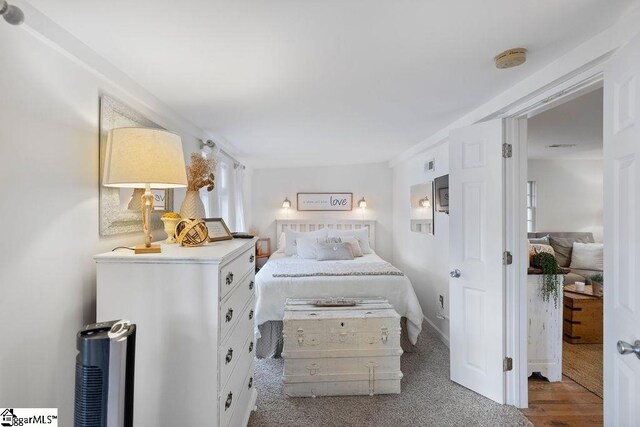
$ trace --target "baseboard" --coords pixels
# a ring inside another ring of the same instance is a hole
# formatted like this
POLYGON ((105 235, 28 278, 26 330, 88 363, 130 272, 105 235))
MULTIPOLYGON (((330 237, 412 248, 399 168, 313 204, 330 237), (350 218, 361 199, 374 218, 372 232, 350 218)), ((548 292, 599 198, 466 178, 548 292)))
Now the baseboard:
POLYGON ((450 346, 449 339, 432 321, 425 316, 423 316, 425 321, 429 324, 443 343, 449 348, 450 346))

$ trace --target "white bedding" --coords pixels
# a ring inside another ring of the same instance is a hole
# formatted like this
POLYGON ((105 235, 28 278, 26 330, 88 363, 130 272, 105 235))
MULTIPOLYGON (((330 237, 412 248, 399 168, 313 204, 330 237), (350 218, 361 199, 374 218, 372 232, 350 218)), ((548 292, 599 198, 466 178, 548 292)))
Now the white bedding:
MULTIPOLYGON (((381 297, 387 299, 400 315, 407 318, 408 335, 412 344, 416 344, 423 320, 423 314, 410 280, 405 276, 382 275, 378 276, 321 276, 299 277, 273 277, 273 273, 278 271, 278 266, 296 263, 317 263, 322 261, 303 259, 293 256, 287 256, 283 253, 277 251, 256 275, 256 336, 260 337, 258 326, 268 321, 282 321, 284 316, 284 307, 287 298, 359 297, 381 297)), ((333 261, 343 263, 384 262, 377 254, 373 253, 358 258, 353 261, 333 261)))

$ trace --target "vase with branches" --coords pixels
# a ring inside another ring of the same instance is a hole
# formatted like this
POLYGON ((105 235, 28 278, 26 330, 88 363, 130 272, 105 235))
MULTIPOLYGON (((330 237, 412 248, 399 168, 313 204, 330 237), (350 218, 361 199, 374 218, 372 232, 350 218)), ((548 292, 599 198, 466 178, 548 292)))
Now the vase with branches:
POLYGON ((544 302, 548 302, 553 297, 555 307, 557 308, 559 296, 562 289, 562 283, 561 279, 562 271, 554 255, 549 253, 539 253, 533 256, 533 266, 542 270, 541 281, 541 295, 544 302))
POLYGON ((217 161, 213 156, 206 158, 199 153, 191 153, 190 162, 186 169, 187 179, 188 182, 186 195, 181 207, 180 214, 181 218, 193 218, 200 219, 205 216, 205 209, 199 193, 200 189, 205 188, 210 192, 215 188, 215 178, 214 173, 217 165, 217 161))

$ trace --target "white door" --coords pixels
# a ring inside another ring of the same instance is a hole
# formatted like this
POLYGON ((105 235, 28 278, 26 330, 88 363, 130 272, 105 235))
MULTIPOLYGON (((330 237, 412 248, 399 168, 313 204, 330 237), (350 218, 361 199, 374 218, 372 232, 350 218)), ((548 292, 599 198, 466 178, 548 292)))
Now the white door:
POLYGON ((640 36, 636 36, 629 44, 619 50, 610 61, 605 72, 604 101, 604 225, 605 229, 604 296, 604 398, 605 424, 609 426, 638 426, 640 422, 640 107, 640 36), (617 347, 618 341, 636 344, 638 353, 619 354, 617 347))
POLYGON ((502 261, 504 233, 503 221, 503 155, 504 129, 502 120, 493 120, 450 132, 450 162, 449 185, 450 222, 450 359, 452 380, 497 402, 505 403, 505 376, 503 371, 504 349, 504 278, 502 261))

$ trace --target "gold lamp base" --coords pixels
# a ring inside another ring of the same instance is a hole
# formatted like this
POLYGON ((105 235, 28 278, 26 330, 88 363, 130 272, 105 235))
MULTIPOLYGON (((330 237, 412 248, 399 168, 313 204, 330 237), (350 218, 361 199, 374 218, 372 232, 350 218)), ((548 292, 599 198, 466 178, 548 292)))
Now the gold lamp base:
POLYGON ((134 247, 135 254, 150 254, 161 253, 161 247, 158 245, 153 245, 149 247, 147 247, 144 245, 139 245, 134 247))

